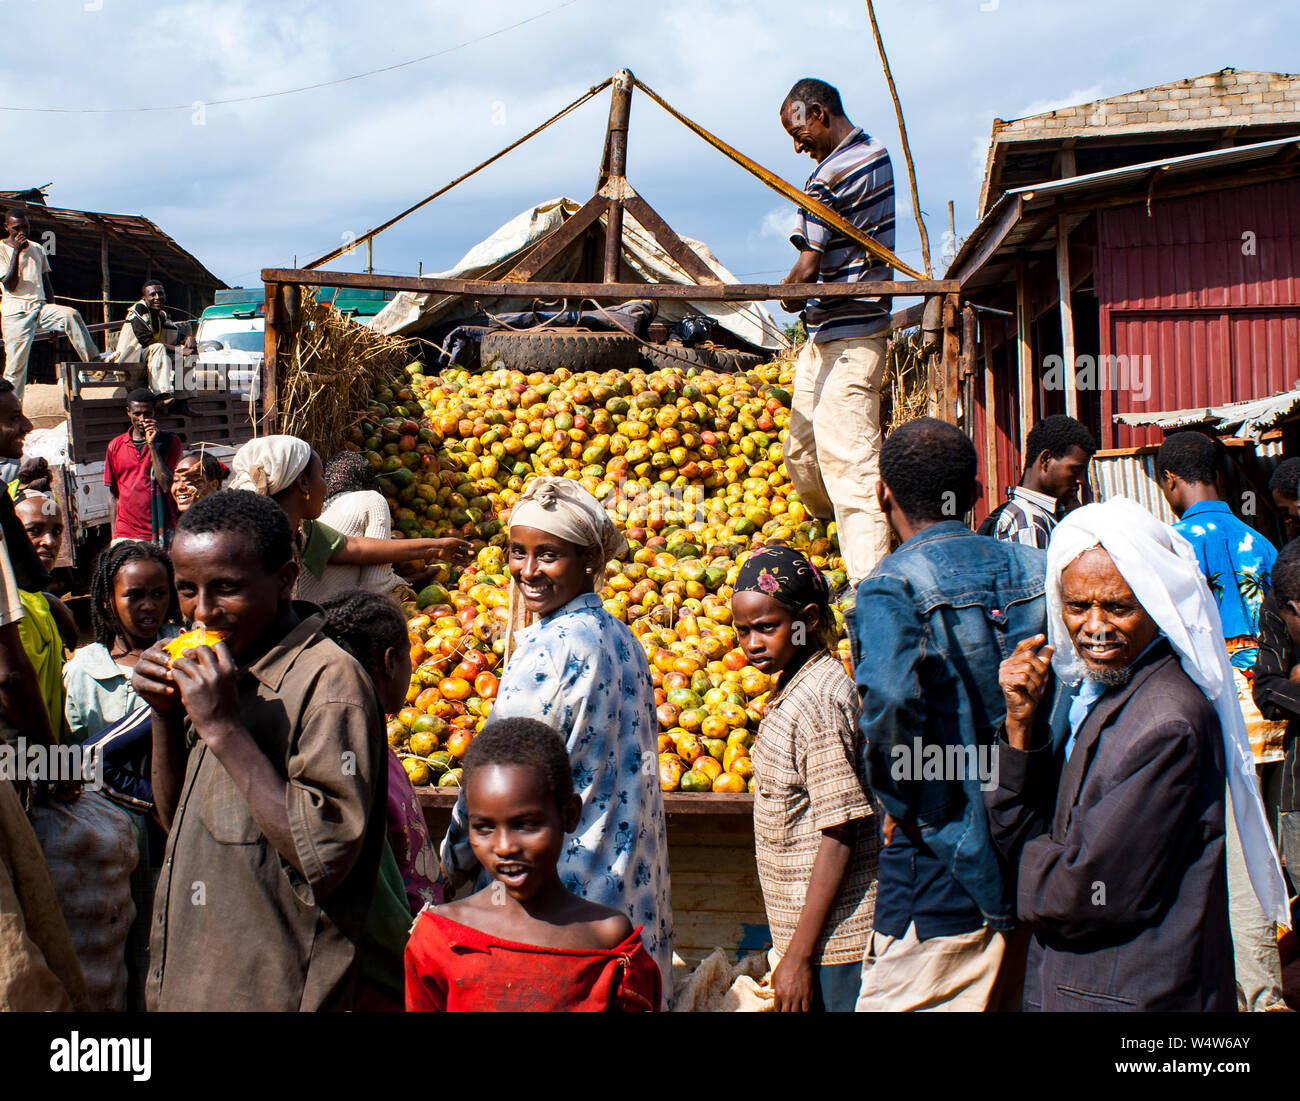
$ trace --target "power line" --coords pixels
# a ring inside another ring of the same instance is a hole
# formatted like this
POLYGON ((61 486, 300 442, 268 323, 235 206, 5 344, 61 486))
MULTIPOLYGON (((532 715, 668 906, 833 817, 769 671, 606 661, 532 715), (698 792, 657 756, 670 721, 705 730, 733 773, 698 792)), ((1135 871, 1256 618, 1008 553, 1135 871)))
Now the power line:
POLYGON ((201 103, 205 108, 251 102, 292 95, 338 85, 419 64, 485 41, 547 17, 580 1, 565 0, 558 5, 509 25, 450 47, 406 61, 356 74, 299 87, 254 95, 173 105, 121 108, 21 107, 0 105, 0 111, 20 113, 102 114, 166 112, 173 111, 192 111, 197 103, 201 103))

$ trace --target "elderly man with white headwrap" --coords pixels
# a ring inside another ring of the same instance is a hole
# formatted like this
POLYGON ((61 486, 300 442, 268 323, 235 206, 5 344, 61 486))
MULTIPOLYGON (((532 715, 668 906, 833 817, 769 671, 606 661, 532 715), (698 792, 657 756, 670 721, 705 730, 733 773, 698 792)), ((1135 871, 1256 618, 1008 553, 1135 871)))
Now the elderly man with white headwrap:
POLYGON ((1214 600, 1187 541, 1130 500, 1114 499, 1074 511, 1054 530, 1049 546, 1046 584, 1050 645, 1040 636, 1024 641, 999 670, 1008 713, 999 751, 998 786, 986 795, 995 840, 1018 866, 1017 910, 1035 932, 1025 976, 1026 1009, 1233 1011, 1236 1007, 1225 860, 1225 812, 1234 814, 1249 876, 1264 911, 1281 925, 1287 922, 1286 894, 1260 797, 1214 600), (1053 675, 1059 687, 1050 719, 1037 713, 1053 675))
MULTIPOLYGON (((572 479, 542 476, 529 482, 509 517, 508 565, 512 576, 512 624, 529 618, 533 621, 512 630, 492 718, 525 717, 542 721, 562 735, 569 751, 575 790, 582 798, 582 815, 557 869, 566 888, 586 899, 622 910, 641 931, 646 948, 659 965, 666 998, 670 992, 673 929, 664 814, 658 767, 658 722, 649 665, 642 647, 626 625, 606 611, 595 590, 603 584, 606 562, 627 552, 627 544, 600 503, 572 479)), ((456 888, 475 877, 480 888, 491 881, 475 860, 468 838, 464 796, 457 803, 441 852, 444 874, 456 888)))

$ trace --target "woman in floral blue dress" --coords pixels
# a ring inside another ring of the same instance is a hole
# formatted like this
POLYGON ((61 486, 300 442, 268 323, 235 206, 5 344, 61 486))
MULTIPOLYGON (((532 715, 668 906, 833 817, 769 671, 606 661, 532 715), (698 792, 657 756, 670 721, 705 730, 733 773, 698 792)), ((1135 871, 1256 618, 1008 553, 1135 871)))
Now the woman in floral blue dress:
MULTIPOLYGON (((521 605, 532 622, 512 632, 507 645, 507 661, 491 716, 539 718, 565 738, 573 770, 575 790, 582 796, 582 816, 560 860, 559 873, 566 888, 586 899, 620 909, 643 930, 644 943, 663 974, 666 1000, 670 982, 673 930, 663 803, 658 777, 657 720, 650 671, 643 650, 627 626, 606 612, 596 592, 607 561, 627 552, 627 544, 597 500, 570 478, 540 477, 529 483, 510 516, 508 563, 512 578, 512 609, 521 605)), ((463 795, 457 804, 441 852, 444 875, 455 887, 475 878, 482 887, 487 879, 472 853, 463 795)))

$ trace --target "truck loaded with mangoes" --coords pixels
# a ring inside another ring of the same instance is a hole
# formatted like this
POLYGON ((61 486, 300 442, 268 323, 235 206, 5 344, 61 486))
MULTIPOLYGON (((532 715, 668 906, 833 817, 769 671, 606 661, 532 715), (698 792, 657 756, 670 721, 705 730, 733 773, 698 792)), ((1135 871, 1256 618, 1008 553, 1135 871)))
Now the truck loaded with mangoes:
MULTIPOLYGON (((600 595, 608 612, 629 625, 648 657, 658 709, 661 787, 666 791, 738 793, 753 789, 750 752, 772 681, 746 662, 731 625, 730 586, 746 554, 767 543, 784 542, 807 553, 835 589, 845 578, 833 530, 807 514, 784 473, 782 447, 788 424, 793 364, 778 361, 736 375, 690 370, 531 374, 500 369, 475 375, 456 370, 427 376, 413 363, 405 379, 376 387, 347 444, 371 460, 394 515, 394 535, 430 537, 456 535, 474 542, 477 556, 462 572, 436 563, 435 579, 406 608, 414 672, 406 707, 388 721, 388 737, 415 785, 457 786, 464 752, 489 715, 499 682, 509 599, 505 551, 508 513, 531 473, 572 476, 604 503, 628 538, 629 555, 608 565, 600 595)), ((840 657, 848 661, 848 643, 837 611, 840 657)))

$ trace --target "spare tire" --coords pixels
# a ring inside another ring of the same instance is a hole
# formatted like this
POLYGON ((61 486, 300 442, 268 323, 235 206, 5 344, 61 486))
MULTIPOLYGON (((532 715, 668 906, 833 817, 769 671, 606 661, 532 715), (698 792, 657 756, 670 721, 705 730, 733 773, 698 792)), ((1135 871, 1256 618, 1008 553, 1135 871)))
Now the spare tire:
POLYGON ((485 370, 499 365, 511 370, 548 373, 564 368, 574 372, 615 370, 626 371, 636 366, 639 344, 636 338, 628 334, 578 331, 534 330, 518 331, 504 330, 484 334, 480 349, 480 360, 485 370))
POLYGON ((750 371, 768 360, 760 355, 718 348, 713 351, 713 366, 716 371, 727 373, 738 373, 750 371))
POLYGON ((710 368, 714 362, 710 349, 689 347, 678 345, 646 344, 640 350, 642 365, 647 371, 685 371, 693 368, 701 370, 710 368))

